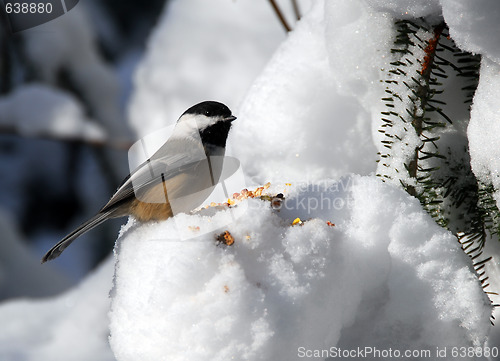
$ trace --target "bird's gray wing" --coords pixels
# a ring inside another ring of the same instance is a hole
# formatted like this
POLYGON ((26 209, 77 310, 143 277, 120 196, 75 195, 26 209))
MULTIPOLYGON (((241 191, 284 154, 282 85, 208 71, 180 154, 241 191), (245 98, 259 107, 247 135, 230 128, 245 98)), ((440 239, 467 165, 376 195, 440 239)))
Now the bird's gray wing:
POLYGON ((172 181, 172 179, 181 175, 190 175, 194 176, 200 173, 200 168, 206 168, 206 158, 201 160, 199 156, 194 156, 190 152, 177 154, 169 154, 168 156, 158 157, 153 156, 139 166, 126 178, 106 205, 101 209, 101 213, 107 211, 123 203, 127 202, 134 197, 140 199, 143 192, 155 185, 164 182, 169 185, 168 190, 169 195, 174 196, 183 193, 177 188, 183 185, 172 181))

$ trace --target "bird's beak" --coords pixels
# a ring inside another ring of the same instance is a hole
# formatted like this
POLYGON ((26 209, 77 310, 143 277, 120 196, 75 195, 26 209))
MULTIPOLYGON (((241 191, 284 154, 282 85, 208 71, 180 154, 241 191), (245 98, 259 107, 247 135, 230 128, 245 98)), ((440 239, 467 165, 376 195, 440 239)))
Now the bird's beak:
POLYGON ((235 120, 236 118, 237 120, 237 117, 232 115, 223 119, 225 120, 223 121, 229 121, 231 122, 235 120))

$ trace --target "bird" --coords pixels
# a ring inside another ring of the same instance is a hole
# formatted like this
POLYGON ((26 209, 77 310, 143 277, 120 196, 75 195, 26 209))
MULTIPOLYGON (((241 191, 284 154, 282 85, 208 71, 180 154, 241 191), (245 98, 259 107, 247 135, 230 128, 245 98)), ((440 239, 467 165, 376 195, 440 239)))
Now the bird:
POLYGON ((54 245, 41 259, 42 264, 58 257, 78 237, 109 219, 127 216, 132 216, 140 222, 159 221, 168 219, 178 213, 187 213, 200 206, 212 191, 221 176, 227 139, 232 123, 236 118, 227 106, 217 101, 204 101, 189 108, 179 117, 170 137, 152 156, 142 163, 126 177, 110 199, 94 216, 82 224, 54 245))

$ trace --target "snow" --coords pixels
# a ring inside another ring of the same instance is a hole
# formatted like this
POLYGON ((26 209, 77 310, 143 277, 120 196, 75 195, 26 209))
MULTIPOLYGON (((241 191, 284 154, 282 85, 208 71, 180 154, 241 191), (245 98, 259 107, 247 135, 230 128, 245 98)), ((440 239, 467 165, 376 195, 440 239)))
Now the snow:
MULTIPOLYGON (((252 85, 238 113, 238 119, 229 141, 234 142, 234 152, 244 165, 247 173, 257 182, 280 180, 290 181, 295 180, 312 181, 328 177, 336 177, 350 172, 365 173, 375 170, 376 153, 371 137, 371 113, 362 107, 361 97, 353 92, 353 86, 345 91, 337 89, 343 84, 337 80, 337 74, 342 74, 342 68, 338 72, 330 66, 328 50, 325 43, 324 2, 316 2, 311 12, 297 25, 296 29, 278 49, 264 70, 252 85), (346 144, 358 144, 354 148, 346 144), (255 153, 255 149, 264 150, 255 153)), ((333 37, 344 28, 331 20, 327 33, 333 37)), ((367 88, 375 79, 376 71, 372 67, 363 71, 373 76, 361 85, 367 88)), ((353 82, 365 75, 361 72, 340 76, 353 82)), ((331 3, 328 14, 335 12, 331 3)), ((340 55, 334 47, 331 52, 340 55)))
POLYGON ((379 99, 377 80, 380 70, 387 63, 387 54, 390 50, 392 34, 392 18, 385 13, 372 11, 361 2, 345 0, 343 1, 325 2, 324 26, 326 48, 328 53, 327 58, 330 64, 330 68, 335 75, 333 80, 341 94, 345 93, 353 97, 358 97, 362 106, 365 102, 371 104, 379 99))
MULTIPOLYGON (((433 359, 441 349, 448 353, 444 359, 453 360, 452 349, 458 347, 499 347, 499 326, 490 326, 491 304, 454 235, 437 225, 416 200, 401 189, 398 183, 384 183, 374 175, 380 138, 380 100, 385 92, 379 73, 389 65, 395 18, 444 17, 459 47, 483 55, 480 80, 467 132, 473 172, 479 179, 492 182, 499 189, 499 148, 496 125, 500 65, 496 32, 499 7, 495 1, 432 0, 345 0, 317 1, 286 36, 266 2, 228 1, 177 0, 169 3, 156 27, 135 76, 128 120, 141 137, 169 125, 191 104, 211 98, 227 103, 237 117, 229 139, 231 151, 241 162, 248 184, 273 183, 267 194, 285 193, 285 200, 280 210, 272 209, 268 200, 248 199, 229 209, 213 207, 160 222, 142 224, 132 219, 122 228, 116 244, 114 264, 110 258, 81 284, 57 297, 41 300, 21 299, 0 303, 0 359, 5 360, 243 360, 293 360, 318 351, 324 360, 331 350, 353 350, 366 347, 381 350, 430 350, 433 359), (227 230, 236 239, 233 246, 217 244, 215 236, 227 230), (303 223, 291 225, 299 217, 303 223)), ((89 122, 75 100, 46 86, 31 85, 0 99, 0 114, 16 114, 16 126, 22 127, 28 117, 18 108, 28 99, 35 105, 40 99, 53 107, 43 108, 41 127, 29 131, 84 132, 89 122), (73 123, 61 125, 58 117, 67 117, 73 123)), ((40 56, 49 78, 61 63, 78 56, 66 53, 66 37, 77 36, 67 26, 53 59, 31 40, 26 49, 40 56)), ((489 242, 484 253, 495 257, 486 266, 491 292, 500 290, 500 245, 489 242)), ((88 87, 100 82, 77 67, 73 69, 88 87)), ((11 266, 0 269, 0 287, 7 284, 11 266)), ((101 67, 99 58, 93 57, 76 63, 101 67)), ((488 357, 466 355, 463 360, 484 360, 488 357)), ((88 21, 77 13, 77 25, 88 21)), ((93 35, 83 32, 84 44, 93 35)), ((395 161, 403 162, 404 148, 395 161)), ((95 96, 106 99, 100 89, 95 96)), ((230 193, 242 191, 230 186, 230 193)), ((413 359, 430 359, 421 355, 413 359)))
POLYGON ((440 0, 366 0, 366 3, 372 7, 372 8, 381 12, 389 12, 396 18, 402 19, 407 18, 407 19, 432 16, 440 13, 440 0))
POLYGON ((99 361, 110 361, 115 359, 109 348, 107 338, 108 334, 107 315, 109 308, 108 294, 112 284, 113 266, 112 257, 105 262, 79 285, 56 297, 39 300, 19 299, 3 303, 0 309, 0 318, 2 322, 0 329, 0 355, 2 360, 11 361, 17 360, 34 361, 44 360, 57 361, 69 360, 82 361, 94 360, 99 361))
POLYGON ((4 210, 0 209, 0 232, 2 235, 2 241, 0 244, 0 300, 19 297, 35 297, 50 296, 61 292, 69 287, 70 283, 67 278, 50 267, 40 269, 38 256, 31 251, 10 216, 4 210), (39 285, 45 285, 40 288, 39 285))
POLYGON ((47 136, 65 138, 79 138, 91 141, 102 141, 105 136, 103 129, 97 124, 86 117, 82 105, 73 97, 69 94, 58 90, 52 87, 38 83, 32 83, 28 85, 20 86, 11 94, 0 98, 0 127, 11 128, 20 134, 26 136, 47 136))
POLYGON ((103 126, 111 138, 116 141, 128 140, 129 136, 127 127, 123 123, 123 118, 119 108, 119 95, 118 80, 109 65, 104 61, 99 53, 93 32, 92 21, 89 17, 85 5, 80 4, 66 14, 51 21, 23 32, 23 46, 27 56, 44 81, 52 84, 62 81, 61 77, 68 77, 64 81, 69 81, 84 98, 89 105, 94 116, 103 126))
POLYGON ((365 344, 383 349, 433 349, 442 347, 483 345, 489 332, 490 303, 468 265, 468 258, 459 248, 455 237, 442 229, 422 210, 418 202, 396 187, 383 183, 375 177, 352 176, 336 182, 298 184, 287 188, 281 211, 274 211, 266 201, 251 199, 246 212, 232 223, 229 210, 219 212, 212 217, 197 215, 179 215, 178 219, 144 226, 130 220, 117 241, 115 280, 110 318, 111 345, 117 360, 158 360, 167 358, 171 360, 222 360, 233 359, 246 360, 297 359, 298 347, 321 349, 337 346, 342 348, 365 344), (216 247, 213 232, 200 235, 189 226, 200 225, 202 234, 205 223, 219 225, 219 231, 228 230, 236 240, 234 246, 216 247), (303 219, 305 224, 292 226, 295 217, 303 219), (182 233, 187 240, 178 241, 175 233, 182 233))
POLYGON ((148 43, 148 51, 136 72, 134 81, 136 89, 129 108, 129 114, 132 127, 141 137, 164 126, 174 123, 183 111, 192 105, 205 100, 218 100, 228 105, 231 109, 242 100, 248 87, 261 70, 268 58, 273 52, 278 44, 285 39, 285 34, 267 2, 214 0, 209 2, 202 0, 170 1, 148 43))
MULTIPOLYGON (((472 110, 471 119, 468 129, 468 136, 470 147, 472 169, 477 177, 486 182, 487 181, 493 182, 496 190, 500 189, 500 149, 498 146, 498 136, 500 129, 498 123, 490 120, 500 116, 500 110, 497 106, 498 102, 500 79, 500 64, 494 62, 484 57, 481 66, 480 81, 476 93, 472 110)), ((497 204, 500 204, 500 194, 496 192, 496 197, 497 204)))
POLYGON ((498 21, 500 14, 500 2, 493 0, 480 0, 476 1, 456 0, 441 0, 443 16, 450 29, 450 34, 458 45, 463 49, 471 52, 481 54, 498 63, 500 62, 500 41, 496 35, 500 29, 500 24, 498 21))

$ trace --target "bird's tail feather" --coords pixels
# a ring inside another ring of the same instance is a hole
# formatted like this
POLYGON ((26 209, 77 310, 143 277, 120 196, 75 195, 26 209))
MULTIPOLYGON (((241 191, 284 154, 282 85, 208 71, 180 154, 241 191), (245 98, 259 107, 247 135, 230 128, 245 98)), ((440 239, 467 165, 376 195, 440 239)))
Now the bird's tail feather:
POLYGON ((100 212, 77 228, 52 247, 44 256, 41 261, 41 263, 57 258, 74 240, 83 234, 97 226, 102 223, 108 219, 113 217, 112 215, 113 211, 108 211, 104 212, 100 212))

